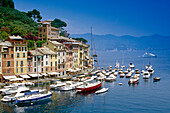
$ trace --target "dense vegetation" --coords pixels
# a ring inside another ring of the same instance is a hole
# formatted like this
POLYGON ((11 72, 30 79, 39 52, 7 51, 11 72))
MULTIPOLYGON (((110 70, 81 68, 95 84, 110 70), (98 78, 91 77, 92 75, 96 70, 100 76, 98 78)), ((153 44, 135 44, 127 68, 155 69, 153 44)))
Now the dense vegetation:
POLYGON ((0 0, 0 6, 3 7, 13 8, 14 10, 14 2, 11 0, 0 0))
MULTIPOLYGON (((24 38, 28 41, 28 48, 30 49, 34 49, 34 43, 36 40, 37 46, 37 47, 41 47, 44 42, 46 42, 46 40, 44 41, 39 41, 37 35, 38 37, 38 24, 37 22, 41 21, 42 17, 41 18, 40 12, 35 9, 31 10, 33 11, 23 12, 19 11, 15 9, 14 8, 14 4, 13 0, 0 0, 0 40, 5 40, 7 39, 9 35, 18 35, 24 38)), ((60 35, 62 36, 69 37, 70 34, 65 30, 64 29, 63 27, 67 27, 67 24, 63 21, 59 19, 55 18, 51 23, 52 26, 60 29, 60 35)), ((82 38, 76 38, 76 40, 81 41, 85 43, 88 41, 82 38)))
POLYGON ((34 22, 32 18, 28 17, 26 13, 25 12, 21 12, 15 9, 10 8, 6 7, 0 7, 0 40, 1 40, 5 38, 8 38, 4 36, 13 35, 19 35, 23 37, 27 35, 27 34, 31 32, 32 34, 32 35, 36 36, 38 33, 38 27, 36 22, 34 22))

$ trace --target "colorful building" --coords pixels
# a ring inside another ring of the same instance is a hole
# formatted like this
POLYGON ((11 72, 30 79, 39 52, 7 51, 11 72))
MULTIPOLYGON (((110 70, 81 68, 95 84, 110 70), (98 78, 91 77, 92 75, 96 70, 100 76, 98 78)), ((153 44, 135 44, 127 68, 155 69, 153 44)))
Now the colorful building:
POLYGON ((43 66, 41 70, 41 72, 56 72, 57 70, 56 71, 57 67, 56 69, 57 65, 56 67, 57 63, 56 65, 57 61, 57 56, 56 58, 57 54, 57 53, 53 51, 49 48, 45 46, 44 46, 40 48, 37 48, 38 52, 39 52, 43 55, 42 60, 43 61, 41 65, 43 66))
POLYGON ((1 42, 0 45, 1 56, 0 60, 1 59, 0 63, 1 61, 0 65, 1 69, 0 80, 2 83, 4 79, 4 76, 14 75, 15 74, 14 71, 14 48, 12 44, 8 41, 4 41, 6 42, 1 42))
POLYGON ((48 40, 52 38, 55 38, 59 36, 59 29, 51 26, 51 22, 53 21, 49 20, 45 20, 47 21, 43 21, 39 22, 38 31, 38 37, 40 37, 40 40, 45 40, 46 37, 48 40))
POLYGON ((26 74, 27 74, 27 68, 28 70, 27 63, 27 41, 23 40, 24 39, 19 36, 9 36, 8 40, 10 41, 13 46, 14 56, 13 55, 14 59, 14 69, 15 67, 14 71, 15 75, 26 74))
POLYGON ((66 73, 66 49, 63 44, 56 41, 48 41, 42 45, 45 46, 49 48, 55 52, 57 53, 57 65, 58 67, 57 72, 61 73, 60 74, 60 76, 67 74, 66 73))

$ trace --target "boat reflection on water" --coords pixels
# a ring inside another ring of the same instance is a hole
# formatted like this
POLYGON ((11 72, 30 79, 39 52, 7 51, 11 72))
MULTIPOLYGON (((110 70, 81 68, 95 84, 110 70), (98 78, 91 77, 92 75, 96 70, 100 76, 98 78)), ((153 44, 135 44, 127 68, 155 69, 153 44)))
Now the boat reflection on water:
POLYGON ((138 87, 139 82, 133 84, 129 84, 129 87, 135 87, 133 88, 138 87))
POLYGON ((40 109, 40 106, 45 105, 47 105, 48 103, 48 105, 52 103, 52 100, 50 99, 48 99, 37 103, 27 104, 20 104, 16 105, 16 107, 14 109, 15 112, 20 113, 21 112, 32 111, 36 109, 40 109))

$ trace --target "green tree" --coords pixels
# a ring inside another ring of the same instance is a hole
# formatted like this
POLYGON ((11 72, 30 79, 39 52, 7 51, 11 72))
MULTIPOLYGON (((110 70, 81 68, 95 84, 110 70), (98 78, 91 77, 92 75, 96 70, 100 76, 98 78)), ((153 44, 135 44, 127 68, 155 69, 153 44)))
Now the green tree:
POLYGON ((14 10, 14 4, 13 0, 0 0, 0 6, 4 7, 13 8, 14 10))
POLYGON ((82 38, 72 38, 74 39, 81 42, 86 43, 88 42, 86 39, 82 38))
POLYGON ((18 26, 14 28, 12 32, 13 35, 19 35, 23 37, 27 35, 27 30, 25 29, 21 26, 18 26))
POLYGON ((6 40, 9 36, 9 34, 4 31, 0 31, 0 40, 6 40))
POLYGON ((42 18, 40 15, 40 12, 38 10, 34 9, 32 10, 34 11, 28 11, 27 15, 32 18, 33 18, 34 21, 38 20, 36 21, 39 22, 40 22, 42 18))
POLYGON ((1 27, 0 31, 4 31, 8 33, 10 33, 10 31, 11 31, 9 27, 8 27, 2 26, 4 27, 1 27))
POLYGON ((55 19, 51 22, 51 26, 58 28, 66 27, 68 25, 63 21, 62 20, 55 18, 57 19, 55 19))

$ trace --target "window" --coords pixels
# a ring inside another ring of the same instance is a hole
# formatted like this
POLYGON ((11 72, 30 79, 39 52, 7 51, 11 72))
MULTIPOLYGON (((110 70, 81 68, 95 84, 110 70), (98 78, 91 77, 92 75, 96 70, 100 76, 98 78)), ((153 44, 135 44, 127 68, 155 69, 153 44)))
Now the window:
POLYGON ((46 61, 46 65, 48 65, 48 61, 46 61))
POLYGON ((23 57, 25 57, 25 53, 23 53, 23 57))
POLYGON ((55 66, 57 66, 57 60, 55 63, 55 66))
POLYGON ((31 70, 30 66, 28 69, 29 73, 31 70))
POLYGON ((18 61, 16 61, 16 66, 18 66, 18 61))
POLYGON ((65 65, 63 65, 63 68, 65 68, 65 65))
POLYGON ((51 70, 52 72, 52 67, 51 70))
POLYGON ((9 70, 8 68, 7 73, 10 73, 10 69, 9 70))
POLYGON ((51 61, 51 65, 52 67, 52 63, 51 61))
POLYGON ((48 71, 48 68, 46 68, 46 71, 48 71))
POLYGON ((19 58, 19 53, 17 53, 17 58, 19 58))
POLYGON ((11 66, 10 65, 10 61, 7 61, 7 67, 11 66))
POLYGON ((0 68, 1 66, 1 61, 0 63, 0 68))
POLYGON ((27 51, 27 47, 25 47, 25 51, 27 51))
POLYGON ((6 54, 4 54, 4 58, 6 58, 6 54))
POLYGON ((36 67, 36 62, 34 62, 34 67, 36 67))
POLYGON ((63 74, 64 76, 64 71, 63 74))
POLYGON ((38 30, 41 32, 41 29, 38 30))
POLYGON ((36 72, 36 68, 34 68, 34 72, 36 72))
POLYGON ((18 73, 18 68, 16 68, 16 73, 18 73))
POLYGON ((21 68, 21 73, 23 73, 23 68, 21 68))
POLYGON ((24 47, 22 47, 22 51, 24 51, 24 47))
POLYGON ((45 33, 45 28, 44 31, 45 33))
POLYGON ((64 53, 63 51, 63 55, 64 57, 64 53))
POLYGON ((60 65, 59 64, 58 69, 60 69, 60 65))
POLYGON ((58 63, 60 64, 60 59, 58 59, 58 63))
POLYGON ((55 55, 55 59, 57 59, 57 55, 55 55))
POLYGON ((17 47, 16 46, 15 51, 17 51, 17 47))
POLYGON ((48 55, 46 55, 46 58, 48 58, 48 55))
POLYGON ((51 58, 52 60, 52 56, 51 54, 51 58))
POLYGON ((21 51, 21 47, 19 47, 19 51, 21 51))
POLYGON ((43 68, 41 68, 42 73, 43 72, 43 68))
POLYGON ((41 66, 43 66, 43 62, 41 62, 41 66))
POLYGON ((31 61, 30 62, 29 60, 28 65, 31 65, 31 61))
POLYGON ((64 64, 64 60, 63 58, 63 62, 64 64))
POLYGON ((23 66, 23 61, 21 61, 21 66, 23 66))
POLYGON ((55 70, 57 70, 57 67, 55 67, 55 70))
POLYGON ((13 58, 13 54, 11 54, 11 58, 13 58))
POLYGON ((60 52, 58 52, 58 56, 60 56, 60 52))
POLYGON ((11 51, 13 51, 13 47, 12 46, 11 51))
POLYGON ((34 56, 34 61, 36 61, 36 56, 34 56))

